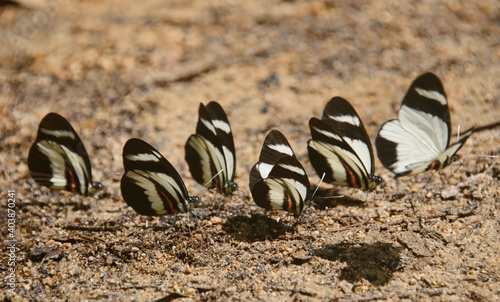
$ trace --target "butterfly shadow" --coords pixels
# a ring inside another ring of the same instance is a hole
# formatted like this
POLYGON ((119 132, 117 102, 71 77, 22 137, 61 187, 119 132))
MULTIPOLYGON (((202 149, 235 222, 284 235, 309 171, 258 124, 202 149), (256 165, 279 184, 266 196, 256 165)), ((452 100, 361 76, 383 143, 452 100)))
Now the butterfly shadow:
POLYGON ((224 231, 238 241, 251 242, 270 240, 274 240, 286 234, 294 231, 295 226, 282 222, 278 222, 262 214, 258 214, 252 213, 250 217, 241 215, 228 218, 227 222, 223 226, 224 231))
POLYGON ((340 279, 353 283, 360 280, 361 278, 365 279, 375 286, 380 286, 388 283, 391 279, 394 272, 402 269, 401 264, 400 251, 401 250, 388 243, 377 242, 373 244, 340 243, 336 244, 327 244, 322 247, 312 251, 313 255, 332 261, 338 261, 343 262, 347 265, 341 269, 340 279))
POLYGON ((340 205, 347 207, 355 207, 364 208, 368 205, 365 201, 339 194, 339 193, 330 189, 323 189, 319 188, 314 198, 314 206, 315 208, 323 210, 327 208, 333 208, 340 205))

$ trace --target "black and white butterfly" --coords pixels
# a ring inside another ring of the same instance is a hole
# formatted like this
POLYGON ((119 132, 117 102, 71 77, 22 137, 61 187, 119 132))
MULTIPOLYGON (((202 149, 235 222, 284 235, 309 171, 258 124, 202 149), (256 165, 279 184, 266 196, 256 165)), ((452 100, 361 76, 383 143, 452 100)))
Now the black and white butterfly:
POLYGON ((89 157, 81 140, 69 122, 63 117, 56 113, 48 113, 41 121, 38 129, 37 138, 29 150, 28 159, 28 165, 31 176, 38 184, 58 190, 65 190, 78 193, 84 195, 90 195, 95 193, 97 189, 103 188, 101 184, 92 181, 91 167, 89 157))
POLYGON ((347 100, 340 97, 334 97, 327 104, 324 110, 322 119, 310 118, 309 125, 312 138, 308 143, 308 150, 310 161, 313 167, 318 175, 325 175, 324 180, 326 182, 342 186, 346 186, 368 190, 374 189, 382 180, 379 176, 374 175, 374 157, 370 140, 362 122, 357 113, 347 100))
POLYGON ((439 78, 434 74, 429 72, 421 75, 415 79, 404 97, 399 113, 399 118, 388 121, 381 126, 375 142, 379 159, 386 168, 395 173, 396 177, 415 174, 426 171, 442 169, 458 159, 456 153, 464 144, 474 130, 470 129, 464 132, 456 143, 450 144, 451 128, 450 114, 446 96, 443 86, 439 78))
POLYGON ((125 145, 123 151, 123 161, 125 172, 121 180, 121 190, 123 198, 136 212, 142 215, 154 216, 158 216, 166 214, 185 213, 192 209, 194 204, 200 201, 200 198, 196 196, 190 196, 183 181, 178 173, 175 169, 157 150, 147 143, 139 139, 134 138, 128 140, 125 145))
POLYGON ((298 160, 288 142, 282 133, 276 130, 272 130, 265 139, 258 162, 253 167, 250 173, 249 184, 254 201, 257 205, 268 210, 284 210, 292 213, 299 216, 308 204, 307 199, 309 191, 309 180, 303 167, 298 160))
POLYGON ((238 189, 238 185, 234 181, 236 160, 234 143, 231 128, 226 115, 222 107, 216 102, 211 102, 206 106, 200 103, 199 110, 199 117, 196 130, 196 134, 191 135, 185 145, 185 158, 188 164, 192 177, 201 185, 210 188, 214 188, 225 195, 229 195, 238 189))

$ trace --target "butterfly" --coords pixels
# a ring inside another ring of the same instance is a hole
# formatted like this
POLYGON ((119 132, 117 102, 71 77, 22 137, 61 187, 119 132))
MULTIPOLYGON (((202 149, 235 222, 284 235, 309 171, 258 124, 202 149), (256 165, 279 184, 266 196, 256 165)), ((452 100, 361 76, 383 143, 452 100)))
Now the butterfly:
POLYGON ((199 110, 199 117, 196 130, 196 134, 191 135, 187 141, 185 147, 185 158, 188 164, 192 177, 201 185, 210 188, 215 188, 220 192, 226 195, 231 195, 234 191, 238 189, 238 185, 234 181, 236 160, 234 143, 231 128, 226 115, 221 105, 216 102, 211 102, 206 106, 200 103, 199 110))
POLYGON ((89 157, 81 140, 69 122, 63 117, 56 113, 49 113, 40 122, 36 139, 30 148, 28 156, 28 165, 31 176, 39 185, 46 186, 58 190, 65 190, 78 193, 84 195, 89 195, 94 194, 97 190, 102 188, 102 184, 97 182, 92 182, 91 167, 89 157))
POLYGON ((129 206, 133 208, 136 212, 142 215, 153 216, 158 216, 166 214, 185 213, 191 210, 194 204, 200 201, 199 196, 190 196, 183 181, 178 173, 175 169, 157 150, 147 143, 140 139, 132 138, 127 141, 123 149, 123 161, 125 172, 121 180, 121 191, 123 198, 129 206))
POLYGON ((473 128, 464 132, 456 143, 450 144, 451 127, 450 114, 446 96, 441 80, 434 74, 429 72, 421 75, 414 80, 404 98, 398 114, 399 118, 388 121, 381 126, 375 141, 378 156, 384 167, 395 173, 396 177, 415 174, 426 171, 442 169, 459 158, 456 154, 473 132, 473 128))
POLYGON ((260 155, 259 160, 253 167, 250 173, 249 184, 253 198, 256 204, 268 210, 285 210, 299 216, 308 204, 307 200, 309 189, 309 180, 303 167, 298 160, 288 142, 282 133, 276 130, 272 130, 266 137, 260 155))
POLYGON ((340 97, 334 97, 327 104, 324 110, 322 120, 312 117, 309 122, 312 139, 308 141, 308 150, 310 161, 313 167, 318 175, 324 175, 324 181, 330 183, 342 186, 346 186, 368 190, 374 189, 383 180, 378 176, 374 175, 374 157, 371 143, 363 124, 355 110, 348 101, 340 97))

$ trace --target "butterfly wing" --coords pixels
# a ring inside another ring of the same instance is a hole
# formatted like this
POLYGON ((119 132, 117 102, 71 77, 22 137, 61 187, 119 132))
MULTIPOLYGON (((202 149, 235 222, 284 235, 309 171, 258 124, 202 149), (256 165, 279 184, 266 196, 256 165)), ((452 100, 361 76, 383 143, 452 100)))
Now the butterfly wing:
POLYGON ((65 190, 85 195, 93 194, 96 190, 102 186, 98 183, 92 183, 91 167, 89 158, 82 141, 68 121, 63 117, 56 113, 48 113, 41 121, 38 129, 37 138, 29 150, 28 159, 28 166, 32 177, 38 184, 52 188, 52 189, 65 190))
POLYGON ((193 197, 189 196, 185 185, 180 176, 173 166, 153 147, 140 139, 131 139, 126 142, 123 151, 123 160, 125 172, 121 180, 121 190, 123 198, 137 213, 150 216, 157 216, 167 214, 184 213, 189 211, 192 207, 192 203, 199 201, 199 197, 193 197))
POLYGON ((268 177, 272 169, 275 165, 281 158, 288 157, 295 157, 294 153, 288 142, 282 133, 276 130, 272 130, 266 137, 260 154, 258 163, 252 168, 250 175, 250 189, 258 181, 268 177))
POLYGON ((304 169, 296 157, 286 138, 278 130, 274 130, 269 133, 264 142, 259 161, 251 170, 250 179, 250 188, 255 202, 259 206, 269 210, 285 210, 298 215, 303 211, 309 188, 309 181, 304 169))
POLYGON ((320 120, 313 118, 309 122, 312 138, 308 143, 308 150, 311 163, 318 175, 326 174, 323 181, 343 186, 348 186, 365 189, 368 187, 369 180, 361 162, 349 145, 326 124, 320 120))
POLYGON ((339 97, 335 97, 330 100, 325 108, 322 120, 312 118, 309 123, 312 138, 308 143, 309 156, 312 164, 318 175, 325 174, 325 182, 333 183, 338 185, 349 186, 366 190, 373 189, 380 180, 379 176, 374 176, 374 158, 370 140, 362 123, 358 115, 352 106, 344 99, 339 97))
POLYGON ((217 135, 219 143, 224 155, 227 176, 227 180, 230 182, 234 181, 236 165, 235 163, 236 161, 234 141, 230 125, 227 117, 223 109, 219 103, 215 102, 210 102, 206 107, 209 113, 212 118, 212 123, 217 131, 217 135))
POLYGON ((237 189, 237 185, 234 181, 235 173, 235 153, 234 142, 229 122, 225 113, 221 106, 216 102, 211 102, 206 106, 200 103, 199 112, 199 116, 196 133, 189 138, 185 147, 186 154, 185 158, 189 166, 190 171, 193 177, 199 184, 204 185, 208 184, 210 188, 216 188, 224 194, 229 195, 237 189), (220 170, 224 170, 215 177, 214 177, 220 170))
POLYGON ((450 146, 451 123, 449 110, 446 95, 442 84, 438 77, 432 73, 425 73, 414 80, 403 100, 399 113, 399 120, 391 120, 383 124, 379 131, 375 142, 378 156, 384 166, 399 176, 414 174, 433 169, 442 169, 453 161, 454 155, 465 142, 472 132, 465 134, 459 142, 450 146))

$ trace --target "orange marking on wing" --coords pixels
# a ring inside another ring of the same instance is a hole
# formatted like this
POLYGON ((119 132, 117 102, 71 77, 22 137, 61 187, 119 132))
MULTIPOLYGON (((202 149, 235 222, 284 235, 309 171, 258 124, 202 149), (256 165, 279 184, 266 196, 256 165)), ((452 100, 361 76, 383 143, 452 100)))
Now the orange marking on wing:
POLYGON ((70 169, 69 173, 71 178, 71 188, 72 192, 76 192, 76 185, 74 175, 72 171, 70 169))
POLYGON ((215 188, 219 188, 219 180, 218 176, 216 177, 215 177, 214 181, 214 185, 211 187, 215 188))
POLYGON ((169 198, 167 197, 163 191, 160 191, 160 192, 164 197, 166 199, 169 206, 170 212, 171 214, 175 214, 177 212, 173 206, 173 205, 169 198))
POLYGON ((287 203, 288 207, 287 205, 287 210, 288 212, 292 212, 292 205, 290 196, 287 196, 287 203))
MULTIPOLYGON (((213 179, 213 183, 212 188, 217 188, 218 190, 219 186, 219 176, 218 176, 213 179)), ((212 175, 214 175, 219 171, 215 171, 215 167, 212 163, 211 166, 212 175)))
POLYGON ((433 170, 434 169, 436 165, 436 161, 434 161, 434 163, 433 161, 429 167, 428 167, 426 171, 433 170))
POLYGON ((345 169, 349 174, 351 181, 352 184, 354 188, 359 188, 358 183, 357 185, 355 176, 349 168, 345 163, 342 163, 345 169))

